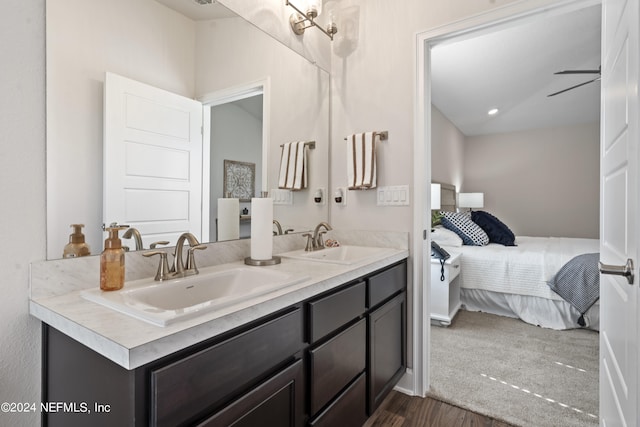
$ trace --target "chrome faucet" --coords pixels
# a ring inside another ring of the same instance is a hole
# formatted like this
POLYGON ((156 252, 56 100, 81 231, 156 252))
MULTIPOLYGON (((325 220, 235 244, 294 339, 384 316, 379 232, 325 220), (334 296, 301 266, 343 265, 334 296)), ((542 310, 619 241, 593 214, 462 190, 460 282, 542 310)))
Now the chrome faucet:
POLYGON ((182 277, 190 275, 199 274, 195 262, 194 251, 206 249, 207 245, 201 245, 193 234, 188 232, 182 234, 178 239, 176 244, 173 262, 172 272, 174 277, 182 277), (188 242, 189 246, 186 268, 183 259, 183 249, 185 240, 188 242))
POLYGON ((135 228, 131 227, 132 228, 128 228, 122 236, 122 238, 126 239, 130 239, 133 236, 135 243, 135 250, 140 250, 144 249, 141 235, 139 231, 135 228))
POLYGON ((312 244, 313 250, 325 249, 323 238, 322 236, 328 231, 333 229, 327 222, 321 222, 315 227, 314 232, 312 238, 312 244), (320 231, 322 227, 326 231, 320 231))
POLYGON ((272 233, 275 235, 281 235, 283 234, 283 230, 281 225, 278 220, 277 222, 274 218, 273 223, 276 227, 277 228, 277 232, 275 231, 272 233))

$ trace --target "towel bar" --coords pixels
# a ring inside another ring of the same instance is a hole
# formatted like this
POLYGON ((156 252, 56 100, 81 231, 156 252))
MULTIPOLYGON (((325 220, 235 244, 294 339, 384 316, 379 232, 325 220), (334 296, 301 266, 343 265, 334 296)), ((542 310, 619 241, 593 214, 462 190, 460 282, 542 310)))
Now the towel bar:
MULTIPOLYGON (((316 142, 314 141, 308 141, 303 144, 306 146, 310 149, 315 149, 316 146, 316 142)), ((281 144, 280 147, 283 147, 284 145, 285 144, 281 144)))
MULTIPOLYGON (((378 134, 381 141, 383 140, 387 140, 388 138, 388 131, 382 131, 378 132, 375 132, 378 134)), ((346 138, 345 136, 344 140, 348 140, 347 136, 346 138)))

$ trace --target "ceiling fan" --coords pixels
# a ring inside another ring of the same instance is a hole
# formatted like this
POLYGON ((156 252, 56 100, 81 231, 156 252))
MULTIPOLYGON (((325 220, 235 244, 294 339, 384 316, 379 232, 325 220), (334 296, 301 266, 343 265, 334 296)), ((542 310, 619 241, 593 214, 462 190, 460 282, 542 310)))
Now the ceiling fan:
POLYGON ((597 81, 601 79, 601 66, 596 70, 567 70, 561 71, 554 73, 554 75, 575 74, 597 74, 598 76, 593 79, 579 84, 565 89, 548 95, 548 98, 568 91, 588 84, 597 81))

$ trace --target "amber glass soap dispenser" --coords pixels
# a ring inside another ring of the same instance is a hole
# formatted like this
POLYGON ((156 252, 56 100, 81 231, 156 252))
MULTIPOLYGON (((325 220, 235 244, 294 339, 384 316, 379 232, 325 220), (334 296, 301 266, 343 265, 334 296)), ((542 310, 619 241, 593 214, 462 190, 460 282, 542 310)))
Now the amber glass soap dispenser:
POLYGON ((70 258, 77 257, 86 256, 90 255, 90 247, 85 242, 85 237, 82 231, 82 227, 84 227, 84 224, 70 224, 74 231, 69 237, 69 243, 64 247, 63 254, 63 258, 70 258))
POLYGON ((100 272, 100 289, 104 291, 112 291, 121 289, 123 287, 125 278, 125 252, 122 247, 122 243, 118 235, 118 231, 126 227, 111 227, 106 229, 110 236, 105 240, 105 248, 101 255, 100 272))

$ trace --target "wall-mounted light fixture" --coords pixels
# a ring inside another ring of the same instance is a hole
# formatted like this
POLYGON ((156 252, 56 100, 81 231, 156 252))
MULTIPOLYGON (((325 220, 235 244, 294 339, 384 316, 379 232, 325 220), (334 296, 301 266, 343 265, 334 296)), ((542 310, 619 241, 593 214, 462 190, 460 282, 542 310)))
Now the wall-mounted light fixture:
POLYGON ((306 11, 303 11, 297 7, 288 0, 285 0, 287 6, 292 7, 296 12, 290 16, 290 24, 292 29, 295 34, 300 35, 304 34, 306 29, 312 27, 316 27, 332 40, 333 40, 333 35, 337 33, 337 28, 334 22, 330 22, 325 29, 315 22, 315 19, 320 15, 322 8, 322 0, 300 0, 306 3, 306 11))

